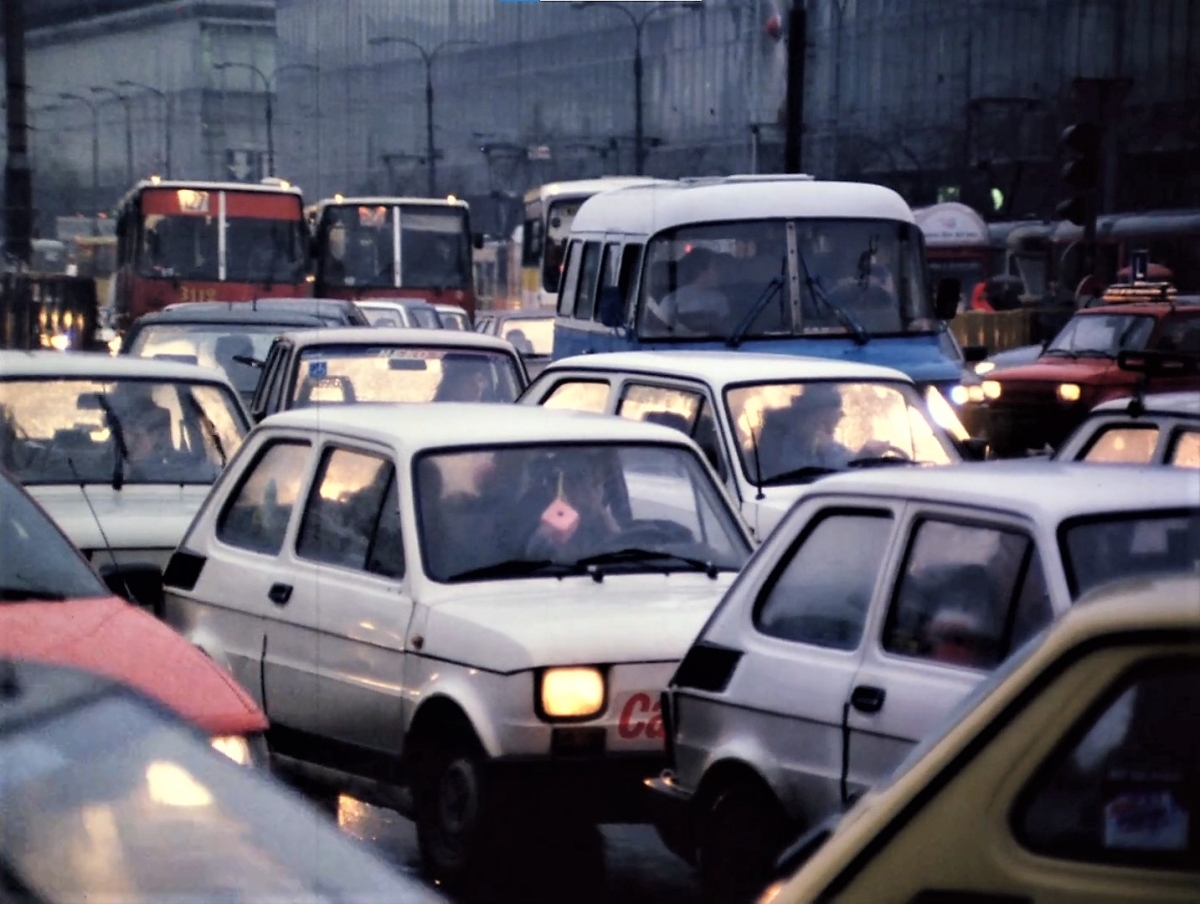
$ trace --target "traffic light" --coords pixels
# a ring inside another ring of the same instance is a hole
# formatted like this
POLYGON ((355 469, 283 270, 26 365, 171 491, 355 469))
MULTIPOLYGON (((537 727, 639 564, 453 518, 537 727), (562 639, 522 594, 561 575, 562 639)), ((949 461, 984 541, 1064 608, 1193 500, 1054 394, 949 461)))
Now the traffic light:
POLYGON ((1061 142, 1069 159, 1062 169, 1062 179, 1073 192, 1072 196, 1058 205, 1056 211, 1058 216, 1081 226, 1086 225, 1089 216, 1095 208, 1093 196, 1099 186, 1101 145, 1103 137, 1101 128, 1094 122, 1082 122, 1070 126, 1062 133, 1061 142))

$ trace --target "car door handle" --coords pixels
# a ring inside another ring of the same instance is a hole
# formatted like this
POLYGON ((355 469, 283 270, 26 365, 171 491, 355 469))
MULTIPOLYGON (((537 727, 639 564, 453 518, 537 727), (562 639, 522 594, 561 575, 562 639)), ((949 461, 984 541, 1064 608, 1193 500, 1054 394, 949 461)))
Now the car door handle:
POLYGON ((291 584, 275 583, 271 587, 268 593, 269 599, 278 606, 286 605, 290 599, 293 589, 291 584))
POLYGON ((876 713, 882 708, 886 694, 883 688, 861 685, 853 689, 850 701, 852 706, 863 713, 872 714, 876 713))

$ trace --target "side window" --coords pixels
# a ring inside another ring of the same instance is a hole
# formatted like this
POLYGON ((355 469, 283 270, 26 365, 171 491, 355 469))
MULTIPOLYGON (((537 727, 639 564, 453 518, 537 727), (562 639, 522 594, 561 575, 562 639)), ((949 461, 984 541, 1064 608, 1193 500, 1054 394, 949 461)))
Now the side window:
POLYGON ((891 653, 986 670, 1000 663, 1021 640, 1026 639, 1052 619, 1042 566, 1033 543, 1023 534, 996 527, 985 527, 931 519, 919 522, 913 537, 885 629, 883 647, 891 653))
POLYGON ((257 415, 265 410, 266 402, 270 389, 270 381, 275 377, 272 369, 277 353, 277 344, 273 343, 269 351, 251 402, 251 412, 257 415))
POLYGON ((1169 463, 1177 467, 1200 468, 1200 431, 1194 430, 1183 430, 1178 433, 1173 440, 1173 446, 1167 459, 1169 463))
POLYGON ((403 573, 398 525, 398 507, 395 492, 395 470, 391 462, 379 456, 340 448, 326 450, 306 504, 296 546, 297 555, 310 560, 357 570, 368 570, 394 577, 403 573))
POLYGON ((624 388, 617 410, 618 415, 627 419, 644 421, 668 426, 690 436, 697 413, 704 398, 698 393, 672 387, 630 383, 624 388))
POLYGON ((1200 353, 1200 317, 1178 317, 1165 322, 1157 341, 1157 350, 1172 352, 1200 353))
POLYGON ((824 514, 806 533, 782 570, 773 577, 758 604, 756 624, 761 633, 786 640, 842 650, 854 650, 859 644, 870 603, 887 550, 893 524, 893 517, 887 512, 840 511, 824 514))
MULTIPOLYGON (((595 300, 594 309, 591 313, 592 319, 599 321, 606 293, 619 293, 619 270, 621 258, 621 247, 619 243, 609 243, 604 246, 603 256, 600 268, 600 278, 595 300)), ((581 310, 577 316, 586 317, 586 313, 581 310)))
POLYGON ((280 551, 305 472, 310 452, 310 444, 297 442, 277 442, 264 447, 249 468, 219 519, 216 534, 219 540, 230 545, 268 555, 277 555, 280 551))
POLYGON ((591 319, 594 309, 600 272, 601 254, 601 245, 597 242, 588 242, 583 246, 579 285, 577 291, 574 313, 575 317, 581 319, 591 319))
POLYGON ((568 246, 564 275, 559 288, 557 314, 564 316, 573 316, 575 310, 581 258, 580 252, 581 242, 575 241, 568 246))
POLYGON ((702 400, 691 436, 704 453, 709 462, 718 473, 722 481, 728 481, 728 468, 722 450, 717 424, 713 412, 713 407, 708 400, 702 400))
POLYGON ((557 384, 541 403, 541 407, 598 413, 603 413, 606 409, 610 392, 610 384, 604 381, 567 380, 557 384))
POLYGON ((624 301, 626 315, 628 315, 635 297, 637 277, 640 267, 644 246, 640 244, 626 244, 621 259, 617 285, 621 291, 624 301))
POLYGON ((1035 853, 1047 857, 1105 866, 1200 871, 1200 832, 1196 832, 1197 804, 1200 799, 1200 661, 1193 657, 1160 661, 1128 672, 1101 704, 1084 717, 1019 798, 1012 821, 1020 844, 1035 853))
POLYGON ((1153 425, 1113 425, 1103 429, 1095 436, 1082 456, 1082 460, 1097 463, 1146 464, 1152 462, 1159 437, 1159 429, 1153 425))

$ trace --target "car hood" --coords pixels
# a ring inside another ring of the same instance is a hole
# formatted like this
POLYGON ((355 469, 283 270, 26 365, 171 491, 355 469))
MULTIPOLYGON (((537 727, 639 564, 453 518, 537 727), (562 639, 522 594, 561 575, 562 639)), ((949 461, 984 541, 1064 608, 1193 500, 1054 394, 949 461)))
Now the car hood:
POLYGON ((502 586, 489 582, 431 603, 425 625, 423 653, 503 673, 550 665, 597 664, 679 661, 735 578, 734 572, 721 572, 715 580, 696 573, 609 575, 599 584, 587 577, 511 581, 502 586))
POLYGON ((85 492, 77 485, 33 485, 25 486, 76 546, 82 549, 101 549, 110 544, 115 549, 176 548, 210 489, 210 485, 126 485, 119 492, 106 485, 90 484, 85 492))
POLYGON ((1073 359, 1052 357, 1048 359, 1044 356, 1036 362, 1022 366, 1007 367, 998 373, 995 379, 1003 383, 1012 382, 1091 382, 1107 375, 1116 368, 1115 360, 1104 358, 1085 358, 1073 359))
POLYGON ((214 736, 259 732, 267 727, 266 718, 250 696, 224 670, 176 632, 146 612, 112 596, 61 602, 0 603, 0 656, 71 667, 97 673, 136 688, 214 736))

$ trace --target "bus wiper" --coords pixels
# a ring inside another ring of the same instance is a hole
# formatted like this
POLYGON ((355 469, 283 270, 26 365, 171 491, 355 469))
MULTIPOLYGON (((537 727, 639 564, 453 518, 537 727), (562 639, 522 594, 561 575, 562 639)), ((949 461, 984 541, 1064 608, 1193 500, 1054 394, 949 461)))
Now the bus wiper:
POLYGON ((805 275, 805 281, 811 296, 815 302, 823 303, 834 315, 845 328, 852 332, 858 344, 865 345, 871 337, 868 331, 842 307, 831 300, 819 283, 819 279, 813 276, 809 267, 802 249, 797 248, 797 256, 805 275))
POLYGON ((771 301, 780 291, 784 283, 784 277, 781 273, 770 280, 750 310, 726 340, 726 346, 730 348, 738 348, 750 328, 758 317, 771 301))
POLYGON ((636 547, 631 547, 597 554, 579 559, 575 562, 576 566, 584 568, 609 564, 617 564, 647 562, 675 562, 686 566, 694 570, 703 572, 712 579, 716 578, 720 570, 713 562, 670 552, 636 547))
POLYGON ((124 464, 129 457, 129 453, 122 425, 106 396, 102 393, 97 393, 97 401, 104 413, 107 426, 112 434, 116 445, 116 453, 111 487, 116 491, 121 491, 125 481, 124 464))
POLYGON ((807 465, 778 473, 761 481, 763 485, 769 486, 797 482, 805 482, 818 477, 840 472, 837 468, 807 465))
POLYGON ((558 576, 580 574, 582 569, 573 564, 566 564, 546 559, 536 560, 517 558, 493 563, 454 574, 445 579, 449 584, 468 581, 552 575, 558 576))

